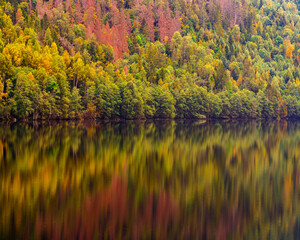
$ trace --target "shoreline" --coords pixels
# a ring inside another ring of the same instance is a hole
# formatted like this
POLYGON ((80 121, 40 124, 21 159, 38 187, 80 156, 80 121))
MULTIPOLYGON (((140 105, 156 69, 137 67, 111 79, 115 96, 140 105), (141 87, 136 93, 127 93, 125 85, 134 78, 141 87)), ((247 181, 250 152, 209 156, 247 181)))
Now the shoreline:
POLYGON ((165 121, 201 121, 212 122, 216 121, 225 122, 233 122, 238 121, 242 122, 259 121, 268 121, 272 122, 277 121, 300 121, 300 117, 298 118, 150 118, 144 118, 128 119, 118 118, 108 119, 92 118, 70 119, 39 119, 35 120, 29 119, 19 119, 21 120, 15 119, 11 120, 3 121, 0 120, 0 124, 8 124, 29 123, 27 124, 34 123, 54 123, 52 122, 59 123, 67 122, 69 123, 76 122, 74 123, 85 122, 94 122, 105 123, 110 122, 114 123, 125 122, 145 122, 150 121, 148 122, 165 121))

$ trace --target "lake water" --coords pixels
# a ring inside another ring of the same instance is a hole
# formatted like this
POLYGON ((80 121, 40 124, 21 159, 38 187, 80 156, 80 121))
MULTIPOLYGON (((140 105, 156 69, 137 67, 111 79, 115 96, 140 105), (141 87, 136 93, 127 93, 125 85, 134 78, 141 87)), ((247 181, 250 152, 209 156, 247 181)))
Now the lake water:
POLYGON ((132 121, 128 122, 102 122, 76 123, 72 122, 29 124, 0 125, 0 239, 194 239, 300 239, 300 122, 271 122, 267 123, 258 121, 244 122, 167 121, 141 122, 132 121))

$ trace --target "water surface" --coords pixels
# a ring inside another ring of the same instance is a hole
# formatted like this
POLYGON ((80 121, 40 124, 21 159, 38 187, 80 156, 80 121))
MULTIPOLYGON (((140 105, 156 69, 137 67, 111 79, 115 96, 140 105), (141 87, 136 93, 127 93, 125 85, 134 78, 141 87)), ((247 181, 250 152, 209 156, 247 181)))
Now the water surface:
POLYGON ((250 239, 300 239, 300 122, 244 122, 164 121, 140 122, 106 122, 76 123, 72 122, 29 124, 0 125, 0 239, 250 239))

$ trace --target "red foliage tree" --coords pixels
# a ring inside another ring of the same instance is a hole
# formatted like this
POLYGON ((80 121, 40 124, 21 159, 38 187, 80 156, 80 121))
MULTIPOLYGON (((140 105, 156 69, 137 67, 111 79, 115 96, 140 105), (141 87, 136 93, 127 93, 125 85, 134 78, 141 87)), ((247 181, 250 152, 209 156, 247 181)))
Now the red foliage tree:
POLYGON ((66 12, 67 10, 68 12, 71 6, 71 0, 66 0, 65 5, 66 12))
POLYGON ((121 58, 123 55, 123 53, 128 52, 128 49, 127 36, 129 36, 129 27, 128 18, 129 16, 125 14, 123 9, 122 8, 120 12, 116 6, 117 5, 113 5, 112 7, 113 15, 112 27, 111 28, 108 22, 107 22, 105 27, 98 27, 96 33, 96 35, 98 42, 104 44, 112 46, 114 50, 114 55, 115 59, 121 58))
POLYGON ((36 9, 37 9, 39 18, 42 19, 46 12, 45 10, 45 6, 43 0, 37 0, 36 9))
POLYGON ((175 32, 176 31, 180 29, 179 24, 179 19, 173 18, 172 19, 169 6, 167 3, 165 11, 162 7, 159 8, 158 13, 159 18, 158 22, 159 30, 160 41, 163 42, 167 41, 166 40, 166 36, 169 43, 172 38, 172 37, 175 32))
POLYGON ((75 7, 76 19, 77 24, 82 24, 83 22, 83 12, 80 0, 77 0, 75 7))
POLYGON ((95 23, 95 32, 96 38, 99 43, 104 43, 103 34, 103 30, 102 17, 102 13, 100 4, 96 4, 96 15, 97 17, 95 23))
POLYGON ((90 38, 95 31, 95 27, 96 23, 95 24, 96 18, 96 11, 94 7, 92 5, 86 12, 84 16, 84 21, 86 28, 87 37, 90 38))
POLYGON ((147 8, 146 14, 145 17, 147 26, 148 36, 153 43, 155 39, 154 23, 155 23, 153 16, 152 6, 151 5, 149 1, 147 8))
POLYGON ((104 43, 102 44, 113 46, 112 30, 110 27, 108 22, 107 21, 105 27, 102 28, 102 35, 101 40, 103 40, 99 43, 104 43))
POLYGON ((122 52, 122 55, 124 52, 128 52, 128 47, 127 38, 128 34, 127 29, 126 16, 123 9, 122 9, 120 13, 120 22, 117 29, 119 36, 119 40, 118 44, 122 52))

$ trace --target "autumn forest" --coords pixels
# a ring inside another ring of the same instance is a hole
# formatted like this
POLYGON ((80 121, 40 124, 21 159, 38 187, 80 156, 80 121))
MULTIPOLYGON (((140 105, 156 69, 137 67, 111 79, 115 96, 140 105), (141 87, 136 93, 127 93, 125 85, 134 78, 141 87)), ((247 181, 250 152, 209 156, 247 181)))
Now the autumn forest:
POLYGON ((300 118, 300 3, 296 0, 120 0, 0 0, 0 120, 57 119, 125 119, 190 118, 300 118))

